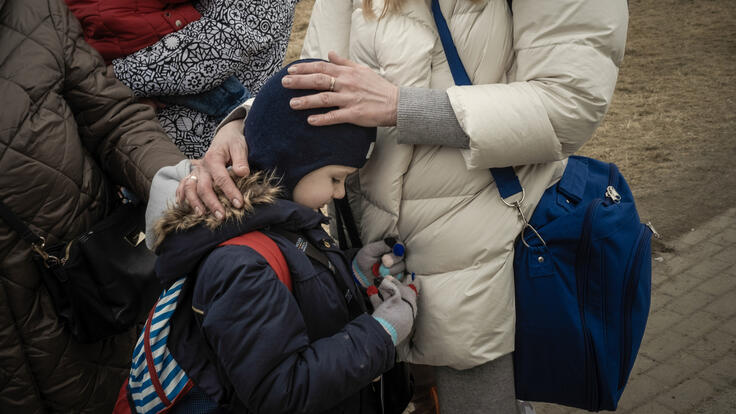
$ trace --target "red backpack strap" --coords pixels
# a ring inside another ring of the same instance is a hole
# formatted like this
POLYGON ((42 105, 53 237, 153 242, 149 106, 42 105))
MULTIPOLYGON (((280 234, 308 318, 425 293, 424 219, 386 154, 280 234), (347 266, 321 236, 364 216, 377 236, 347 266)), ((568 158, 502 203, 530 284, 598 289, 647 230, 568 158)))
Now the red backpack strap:
POLYGON ((275 272, 279 280, 287 287, 289 291, 292 291, 292 284, 291 277, 288 266, 282 252, 274 241, 263 233, 259 231, 254 231, 229 239, 218 246, 237 245, 248 246, 264 257, 270 266, 275 272))

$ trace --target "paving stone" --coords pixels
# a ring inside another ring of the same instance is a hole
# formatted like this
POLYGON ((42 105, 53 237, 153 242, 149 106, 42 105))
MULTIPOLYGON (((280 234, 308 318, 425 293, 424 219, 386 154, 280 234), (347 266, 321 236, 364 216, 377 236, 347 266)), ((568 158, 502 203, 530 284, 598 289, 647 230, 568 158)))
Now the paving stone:
POLYGON ((666 268, 664 272, 665 275, 668 276, 681 273, 691 267, 695 265, 692 261, 678 253, 679 254, 666 262, 666 268))
POLYGON ((705 281, 698 286, 697 289, 704 292, 714 295, 718 295, 731 290, 736 287, 736 275, 728 272, 724 269, 720 274, 705 281))
POLYGON ((652 294, 650 306, 650 314, 655 312, 662 308, 673 299, 673 297, 658 290, 654 290, 652 294))
POLYGON ((668 309, 661 309, 657 311, 650 313, 647 323, 645 334, 645 340, 647 336, 655 336, 662 332, 666 329, 683 320, 683 316, 668 309))
POLYGON ((719 276, 732 266, 731 264, 723 261, 708 258, 701 261, 682 274, 699 279, 710 279, 708 278, 719 276))
POLYGON ((628 382, 619 402, 619 407, 624 410, 630 409, 644 404, 649 401, 653 400, 660 394, 664 392, 669 388, 665 385, 660 383, 655 379, 646 375, 642 375, 632 379, 628 382))
POLYGON ((727 229, 729 229, 733 222, 733 218, 726 215, 718 215, 703 225, 699 228, 711 234, 717 234, 722 232, 727 229))
POLYGON ((657 401, 678 413, 690 412, 697 404, 706 399, 715 393, 714 387, 703 380, 698 378, 692 378, 671 389, 667 392, 657 398, 657 401))
POLYGON ((724 358, 701 371, 698 376, 713 385, 719 388, 729 388, 733 389, 736 384, 736 356, 732 355, 726 355, 724 358))
POLYGON ((708 363, 693 356, 685 352, 680 352, 657 365, 648 371, 647 375, 652 377, 664 384, 670 387, 674 387, 689 378, 708 367, 708 363))
POLYGON ((535 410, 537 414, 570 414, 573 410, 572 408, 559 405, 555 404, 541 403, 532 403, 535 410))
POLYGON ((694 289, 668 302, 664 308, 685 316, 691 315, 709 303, 714 300, 715 296, 709 294, 698 290, 694 289))
POLYGON ((729 248, 713 242, 709 240, 707 240, 690 246, 680 251, 680 254, 690 260, 693 264, 697 264, 720 253, 729 248))
POLYGON ((725 332, 730 334, 736 336, 736 317, 733 317, 733 316, 721 324, 720 329, 721 329, 725 332))
POLYGON ((717 260, 732 265, 736 264, 736 254, 733 247, 726 247, 724 250, 710 257, 713 260, 717 260))
MULTIPOLYGON (((717 362, 719 359, 728 353, 733 353, 736 349, 736 339, 734 336, 717 329, 711 332, 699 340, 690 344, 687 348, 687 352, 703 360, 713 363, 717 362)), ((656 357, 657 353, 650 354, 656 357)))
POLYGON ((671 276, 669 280, 661 285, 657 288, 658 292, 662 292, 672 296, 677 297, 693 289, 702 282, 702 280, 693 276, 690 272, 671 276))
POLYGON ((674 411, 663 405, 655 401, 651 401, 644 405, 639 407, 632 412, 632 414, 670 414, 674 413, 674 411))
POLYGON ((708 229, 701 227, 702 228, 694 229, 687 233, 680 238, 679 242, 687 244, 692 245, 705 241, 710 235, 710 231, 708 229))
POLYGON ((736 229, 732 228, 726 228, 721 231, 713 235, 709 240, 715 243, 723 245, 729 246, 736 242, 736 229))
MULTIPOLYGON (((667 331, 644 343, 640 351, 640 352, 652 359, 659 361, 663 361, 680 351, 688 345, 692 343, 692 339, 685 335, 673 330, 667 330, 667 331)), ((710 346, 707 342, 703 347, 710 346)))
POLYGON ((689 337, 697 339, 714 329, 722 320, 722 319, 710 313, 702 311, 693 313, 680 322, 675 325, 671 328, 689 337))
POLYGON ((736 388, 732 387, 732 388, 722 390, 699 404, 700 405, 692 412, 700 414, 731 414, 736 413, 736 388))
POLYGON ((639 353, 636 358, 634 365, 632 369, 632 377, 640 375, 646 372, 650 369, 658 364, 658 362, 640 353, 639 353))
POLYGON ((656 269, 653 266, 652 273, 652 286, 656 291, 656 287, 659 286, 667 280, 671 276, 667 271, 667 267, 663 265, 656 269))
POLYGON ((729 318, 735 314, 736 314, 736 289, 735 289, 721 295, 703 309, 705 310, 719 316, 723 318, 729 318))

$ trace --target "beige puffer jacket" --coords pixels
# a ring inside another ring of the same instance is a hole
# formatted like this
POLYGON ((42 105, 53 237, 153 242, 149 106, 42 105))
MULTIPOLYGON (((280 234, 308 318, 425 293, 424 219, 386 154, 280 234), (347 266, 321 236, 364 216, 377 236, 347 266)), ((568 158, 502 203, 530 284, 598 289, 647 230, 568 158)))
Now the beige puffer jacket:
MULTIPOLYGON (((514 350, 513 242, 522 227, 515 211, 502 203, 488 168, 514 166, 526 193, 525 204, 528 217, 545 189, 560 178, 566 158, 590 138, 606 112, 612 96, 625 43, 628 14, 625 0, 514 0, 512 17, 505 0, 439 0, 462 60, 475 86, 454 86, 430 9, 430 0, 405 0, 401 11, 377 20, 364 17, 361 0, 316 0, 301 56, 326 58, 331 49, 369 67, 400 86, 446 89, 457 119, 470 140, 470 149, 397 144, 397 128, 381 128, 374 154, 360 173, 358 187, 362 238, 366 243, 392 234, 406 242, 408 268, 418 275, 422 287, 413 345, 398 350, 410 362, 466 369, 489 361, 514 350)), ((380 16, 383 0, 374 0, 374 12, 380 16)))
MULTIPOLYGON (((108 76, 102 59, 82 38, 80 27, 61 0, 0 0, 0 100, 2 104, 0 129, 0 198, 12 211, 52 244, 78 236, 106 214, 110 208, 114 190, 106 177, 131 189, 147 199, 151 179, 159 168, 175 164, 184 158, 162 130, 149 106, 132 103, 133 93, 113 77, 108 76)), ((84 345, 74 342, 59 323, 44 285, 32 262, 30 247, 0 218, 0 413, 109 413, 128 369, 135 338, 133 331, 98 343, 84 345)))

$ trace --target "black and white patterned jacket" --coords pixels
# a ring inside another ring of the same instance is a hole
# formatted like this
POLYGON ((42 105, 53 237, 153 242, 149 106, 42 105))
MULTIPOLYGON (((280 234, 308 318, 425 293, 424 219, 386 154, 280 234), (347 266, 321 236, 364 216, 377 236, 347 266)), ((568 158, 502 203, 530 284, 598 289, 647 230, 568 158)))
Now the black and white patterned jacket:
MULTIPOLYGON (((158 42, 135 53, 112 61, 116 76, 133 90, 138 97, 193 94, 205 91, 217 86, 230 76, 235 75, 254 96, 267 78, 281 67, 289 39, 296 0, 200 0, 195 5, 203 17, 199 20, 191 23, 183 28, 164 37, 158 42)), ((179 148, 190 158, 199 158, 205 153, 214 135, 218 119, 186 107, 177 105, 169 105, 158 111, 157 115, 163 127, 179 148)))

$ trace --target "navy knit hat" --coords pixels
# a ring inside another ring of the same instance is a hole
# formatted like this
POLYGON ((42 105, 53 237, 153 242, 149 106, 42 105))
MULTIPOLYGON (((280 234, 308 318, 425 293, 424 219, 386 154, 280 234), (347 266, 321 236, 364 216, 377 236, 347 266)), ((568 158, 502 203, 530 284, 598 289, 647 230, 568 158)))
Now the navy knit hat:
POLYGON ((248 161, 251 168, 258 170, 272 170, 282 178, 281 182, 287 191, 286 198, 291 198, 294 188, 302 177, 315 170, 328 165, 340 165, 359 168, 364 165, 376 136, 376 128, 361 127, 351 124, 341 124, 317 127, 308 124, 307 119, 310 115, 324 113, 335 108, 304 110, 293 110, 289 105, 290 99, 323 91, 287 89, 282 86, 281 80, 287 73, 287 68, 293 64, 314 61, 319 59, 306 59, 293 62, 268 79, 257 95, 245 121, 244 133, 248 148, 248 161))

